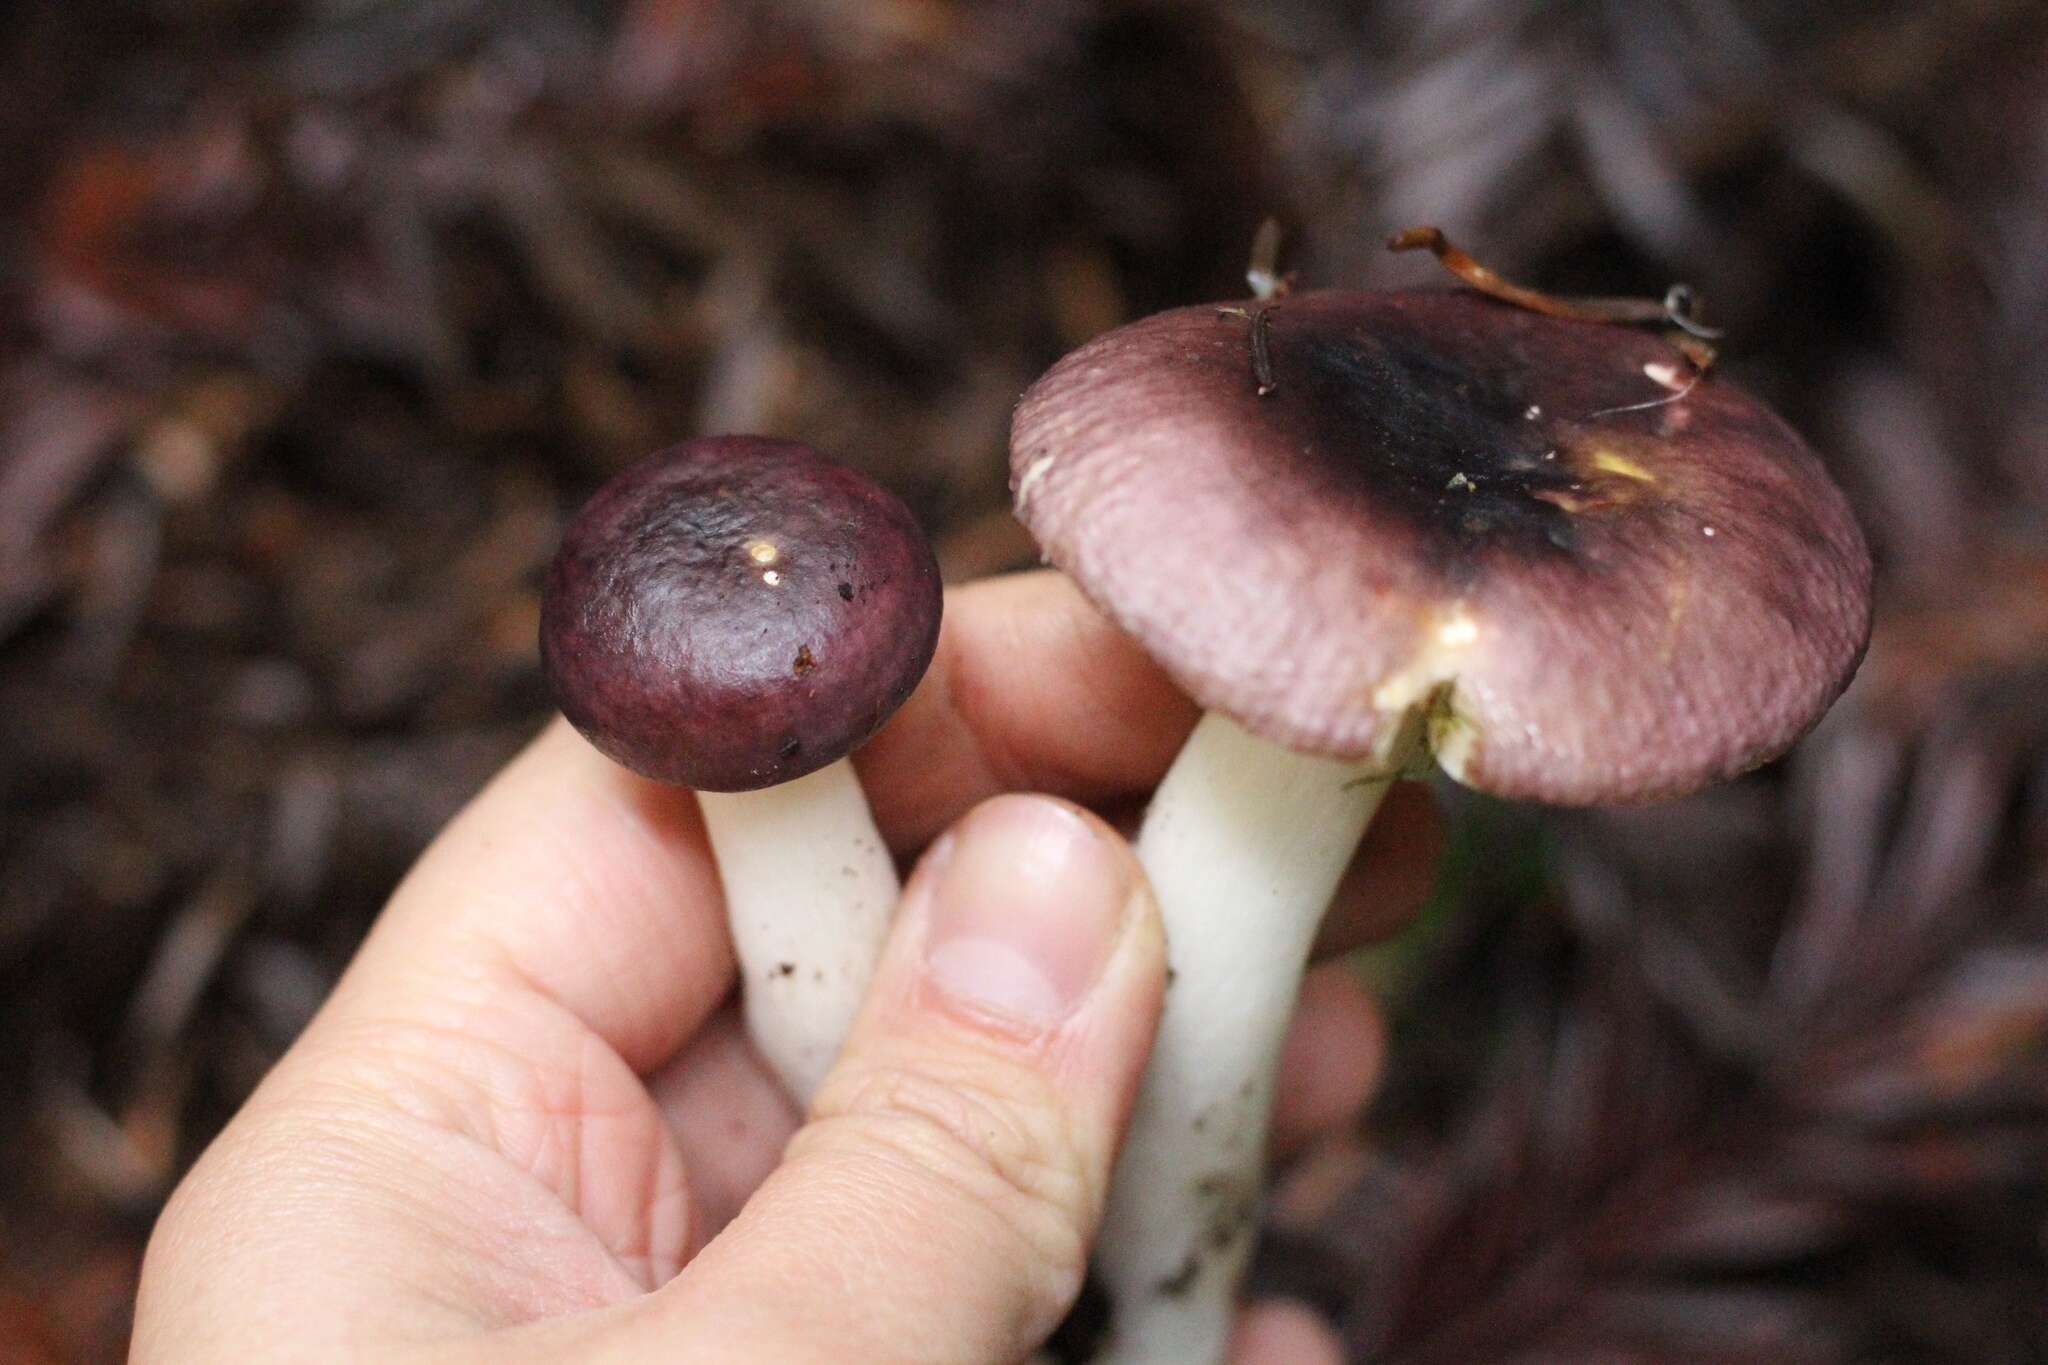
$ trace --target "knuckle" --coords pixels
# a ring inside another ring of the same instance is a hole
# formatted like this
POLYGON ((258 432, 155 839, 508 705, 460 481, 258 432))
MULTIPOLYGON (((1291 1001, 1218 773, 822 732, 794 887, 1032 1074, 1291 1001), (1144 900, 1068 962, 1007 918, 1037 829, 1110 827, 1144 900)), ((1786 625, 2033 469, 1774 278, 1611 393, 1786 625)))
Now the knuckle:
POLYGON ((994 1224, 983 1231, 1012 1240, 1046 1275, 1054 1293, 1076 1293, 1085 1268, 1087 1232, 1100 1201, 1097 1185, 1058 1097, 1043 1079, 1022 1068, 1009 1067, 993 1078, 984 1064, 938 1071, 923 1062, 917 1067, 890 1065, 868 1068, 821 1091, 808 1134, 824 1141, 853 1139, 868 1151, 905 1164, 919 1182, 961 1206, 942 1211, 949 1217, 973 1216, 994 1224))

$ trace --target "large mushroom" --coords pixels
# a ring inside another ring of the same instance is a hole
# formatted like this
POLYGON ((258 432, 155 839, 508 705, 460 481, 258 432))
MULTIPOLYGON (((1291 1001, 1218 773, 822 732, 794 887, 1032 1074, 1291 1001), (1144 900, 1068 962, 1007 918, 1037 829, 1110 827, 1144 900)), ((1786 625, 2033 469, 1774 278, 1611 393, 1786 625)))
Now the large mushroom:
POLYGON ((807 1102, 832 1062, 866 990, 898 892, 896 871, 847 758, 911 693, 934 654, 941 615, 941 580, 929 545, 906 507, 868 479, 796 442, 730 435, 689 441, 644 459, 603 486, 568 527, 543 592, 542 665, 562 712, 599 750, 642 775, 695 788, 725 891, 748 1031, 758 1049, 799 1102, 807 1102))
POLYGON ((1222 1359, 1234 1292, 1252 1240, 1274 1066, 1308 951, 1327 902, 1390 781, 1430 760, 1463 784, 1510 798, 1562 803, 1638 802, 1680 794, 1754 767, 1791 745, 1845 686, 1867 640, 1871 561, 1844 499, 1798 436, 1762 404, 1697 369, 1698 351, 1642 330, 1562 318, 1462 291, 1316 292, 1243 308, 1183 307, 1104 334, 1061 361, 1027 392, 1015 416, 1011 460, 1016 510, 1046 553, 1207 710, 1152 802, 1136 845, 1163 907, 1173 976, 1154 1054, 1113 1184, 1096 1267, 1113 1303, 1107 1360, 1185 1364, 1222 1359))

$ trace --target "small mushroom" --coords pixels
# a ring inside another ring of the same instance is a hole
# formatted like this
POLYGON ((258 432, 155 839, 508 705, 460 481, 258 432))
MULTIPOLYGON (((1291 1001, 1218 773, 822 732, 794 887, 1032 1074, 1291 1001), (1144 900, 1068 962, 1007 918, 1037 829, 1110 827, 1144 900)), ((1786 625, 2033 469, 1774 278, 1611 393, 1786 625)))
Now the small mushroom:
POLYGON ((1807 730, 1848 681, 1868 636, 1871 561, 1844 499, 1797 435, 1762 404, 1698 370, 1669 340, 1636 329, 1551 317, 1463 291, 1305 293, 1254 310, 1184 307, 1107 333, 1062 360, 1025 394, 1012 429, 1016 510, 1046 553, 1208 710, 1152 802, 1136 845, 1164 911, 1174 983, 1110 1200, 1097 1266, 1114 1303, 1108 1360, 1219 1361, 1252 1228, 1240 1212, 1259 1186, 1274 1064, 1312 939, 1333 889, 1390 781, 1431 757, 1458 782, 1503 796, 1561 803, 1635 802, 1677 795, 1766 762, 1807 730))
POLYGON ((797 442, 724 435, 685 442, 635 464, 602 487, 568 527, 546 582, 540 630, 543 670, 565 715, 599 750, 645 777, 695 787, 725 890, 748 1030, 757 1047, 800 1102, 807 1101, 837 1053, 868 983, 897 895, 897 875, 846 755, 872 735, 914 689, 934 653, 941 615, 941 583, 930 546, 905 506, 870 480, 797 442))

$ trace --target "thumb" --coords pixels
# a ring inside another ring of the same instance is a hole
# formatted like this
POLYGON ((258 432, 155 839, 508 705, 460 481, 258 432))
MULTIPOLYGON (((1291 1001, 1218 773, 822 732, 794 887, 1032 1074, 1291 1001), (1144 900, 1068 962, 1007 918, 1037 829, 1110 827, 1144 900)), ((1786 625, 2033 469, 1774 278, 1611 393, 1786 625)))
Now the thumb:
POLYGON ((1115 1151, 1156 1027, 1164 980, 1163 940, 1149 889, 1125 841, 1092 815, 1046 797, 1006 796, 987 801, 933 847, 913 878, 860 1020, 780 1166, 735 1220, 662 1295, 658 1342, 666 1358, 766 1362, 990 1362, 1020 1359, 1048 1335, 1078 1293, 1115 1151))

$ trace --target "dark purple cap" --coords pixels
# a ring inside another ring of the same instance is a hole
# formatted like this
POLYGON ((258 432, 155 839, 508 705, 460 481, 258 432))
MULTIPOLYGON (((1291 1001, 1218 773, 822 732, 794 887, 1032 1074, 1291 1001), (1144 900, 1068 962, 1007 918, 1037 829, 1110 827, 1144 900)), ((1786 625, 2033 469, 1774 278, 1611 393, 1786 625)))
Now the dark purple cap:
POLYGON ((1252 309, 1180 308, 1105 334, 1062 360, 1026 393, 1014 421, 1011 460, 1017 511, 1046 553, 1202 702, 1283 746, 1357 758, 1383 750, 1402 715, 1422 704, 1438 762, 1463 783, 1510 797, 1577 803, 1655 799, 1736 774, 1780 752, 1817 719, 1851 676, 1869 634, 1871 560, 1844 498, 1796 433, 1760 403, 1716 378, 1699 378, 1681 352, 1649 331, 1546 317, 1462 291, 1297 294, 1271 306, 1255 362, 1252 309))
POLYGON ((868 479, 796 442, 746 436, 691 440, 636 463, 601 488, 569 526, 545 584, 540 638, 543 669, 565 715, 598 749, 642 775, 706 790, 749 790, 789 781, 841 758, 867 739, 909 695, 932 659, 941 617, 941 580, 928 542, 904 504, 868 479))

